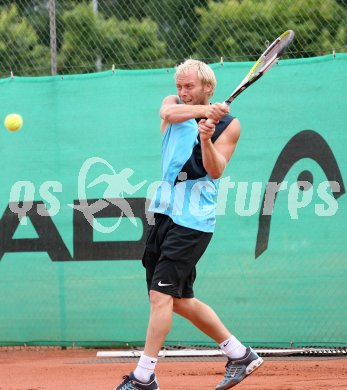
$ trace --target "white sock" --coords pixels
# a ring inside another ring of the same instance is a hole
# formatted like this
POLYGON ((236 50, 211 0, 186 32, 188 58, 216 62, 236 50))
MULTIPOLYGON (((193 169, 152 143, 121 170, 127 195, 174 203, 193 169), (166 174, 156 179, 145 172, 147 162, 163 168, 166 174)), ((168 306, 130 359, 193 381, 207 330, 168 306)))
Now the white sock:
POLYGON ((157 362, 157 358, 155 358, 149 357, 143 354, 142 354, 140 358, 137 366, 135 370, 134 371, 134 376, 140 381, 145 383, 149 381, 150 378, 154 371, 157 362))
POLYGON ((225 353, 229 358, 236 359, 245 356, 246 352, 246 348, 235 336, 231 336, 231 337, 220 344, 220 347, 225 353))

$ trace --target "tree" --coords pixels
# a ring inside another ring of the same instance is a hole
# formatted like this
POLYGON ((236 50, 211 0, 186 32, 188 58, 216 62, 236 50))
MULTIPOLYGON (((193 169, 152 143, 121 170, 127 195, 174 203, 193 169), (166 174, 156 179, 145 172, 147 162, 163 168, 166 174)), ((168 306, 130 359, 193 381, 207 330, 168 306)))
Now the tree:
POLYGON ((158 27, 157 31, 160 40, 166 41, 167 56, 172 59, 171 63, 174 64, 183 59, 187 58, 193 54, 193 43, 197 38, 199 31, 199 16, 196 12, 196 7, 206 7, 208 0, 135 0, 131 1, 127 0, 103 0, 99 2, 99 10, 105 15, 110 16, 110 14, 121 20, 127 20, 135 18, 140 21, 145 18, 149 18, 155 21, 158 27))
POLYGON ((133 18, 126 20, 119 20, 114 17, 105 18, 101 13, 95 13, 91 5, 84 4, 80 4, 63 14, 64 29, 63 42, 59 58, 59 65, 64 71, 67 69, 69 73, 82 72, 94 72, 96 59, 99 58, 106 69, 110 69, 113 63, 118 67, 130 67, 134 68, 143 67, 143 62, 147 62, 164 61, 166 51, 164 42, 159 40, 157 35, 157 24, 147 17, 140 21, 133 18))
POLYGON ((9 75, 11 70, 16 75, 34 74, 42 74, 45 67, 49 69, 50 65, 49 49, 40 44, 38 37, 34 29, 29 23, 27 17, 20 17, 16 5, 8 7, 0 8, 0 73, 9 75))
POLYGON ((158 39, 157 24, 149 18, 145 18, 140 21, 134 18, 124 21, 119 21, 115 18, 111 18, 106 21, 103 34, 105 38, 105 42, 102 57, 105 63, 111 64, 114 63, 123 68, 149 68, 149 64, 156 65, 165 66, 168 62, 166 58, 166 46, 164 41, 158 39))
POLYGON ((145 9, 146 14, 151 16, 158 23, 160 37, 166 41, 168 49, 168 56, 173 59, 175 63, 179 62, 193 55, 194 49, 193 44, 197 38, 200 32, 200 15, 195 11, 199 7, 207 7, 208 0, 152 0, 147 2, 145 9))
POLYGON ((346 24, 347 13, 346 9, 334 0, 284 0, 280 1, 266 0, 262 1, 254 0, 225 0, 218 3, 210 1, 207 8, 199 8, 198 12, 201 18, 200 34, 195 43, 195 56, 212 62, 217 61, 222 57, 230 61, 255 60, 265 48, 266 41, 272 41, 282 32, 288 29, 293 29, 297 35, 290 49, 289 56, 294 57, 302 56, 306 57, 324 54, 336 49, 345 47, 347 43, 346 24))

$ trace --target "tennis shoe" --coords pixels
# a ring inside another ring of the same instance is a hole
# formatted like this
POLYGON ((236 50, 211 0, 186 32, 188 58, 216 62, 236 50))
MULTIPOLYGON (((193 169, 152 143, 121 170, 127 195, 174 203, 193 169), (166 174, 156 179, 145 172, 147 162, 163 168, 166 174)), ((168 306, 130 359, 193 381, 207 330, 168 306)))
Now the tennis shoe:
POLYGON ((123 382, 119 385, 117 386, 115 390, 159 390, 159 388, 155 374, 152 374, 148 382, 146 383, 140 382, 134 375, 132 371, 130 374, 123 377, 123 382))
POLYGON ((226 372, 224 377, 222 381, 216 386, 215 390, 226 390, 231 388, 237 385, 249 375, 263 363, 263 359, 254 351, 249 347, 246 350, 245 356, 241 358, 235 359, 228 358, 228 361, 226 365, 226 372))

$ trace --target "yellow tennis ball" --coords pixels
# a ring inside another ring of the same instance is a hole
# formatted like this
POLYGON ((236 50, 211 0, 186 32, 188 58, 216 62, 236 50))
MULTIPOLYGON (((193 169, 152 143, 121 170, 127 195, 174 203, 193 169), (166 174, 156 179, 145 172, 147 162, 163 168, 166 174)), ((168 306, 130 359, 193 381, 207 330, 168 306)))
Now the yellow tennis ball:
POLYGON ((22 126, 23 125, 23 121, 22 117, 18 114, 14 113, 7 115, 4 122, 5 127, 10 131, 15 131, 19 130, 22 126))

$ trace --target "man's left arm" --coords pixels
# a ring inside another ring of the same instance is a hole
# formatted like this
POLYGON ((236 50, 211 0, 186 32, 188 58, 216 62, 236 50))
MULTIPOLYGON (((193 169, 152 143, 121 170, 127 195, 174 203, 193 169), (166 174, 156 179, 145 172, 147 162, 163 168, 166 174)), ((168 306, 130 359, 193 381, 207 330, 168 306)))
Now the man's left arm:
POLYGON ((215 129, 215 125, 203 120, 199 122, 199 131, 201 144, 203 164, 206 171, 212 179, 217 179, 221 177, 226 166, 234 152, 240 135, 240 122, 235 118, 228 126, 213 144, 211 138, 215 129))

